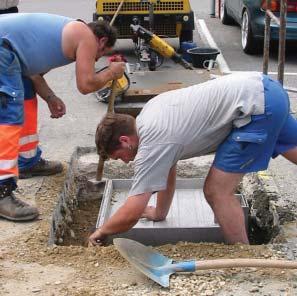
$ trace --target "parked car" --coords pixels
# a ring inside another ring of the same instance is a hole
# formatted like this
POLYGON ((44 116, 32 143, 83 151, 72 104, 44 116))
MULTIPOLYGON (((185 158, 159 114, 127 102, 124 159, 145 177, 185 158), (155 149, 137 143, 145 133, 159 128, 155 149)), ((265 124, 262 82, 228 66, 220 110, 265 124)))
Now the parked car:
MULTIPOLYGON (((221 0, 220 14, 221 22, 224 24, 231 24, 235 22, 241 26, 241 43, 244 52, 250 54, 257 53, 263 47, 263 43, 265 26, 265 20, 266 0, 221 0)), ((287 0, 287 29, 286 40, 297 40, 297 0, 287 0)), ((271 20, 271 40, 278 40, 279 36, 279 28, 275 21, 271 20)), ((280 0, 271 0, 271 10, 278 18, 280 14, 280 0)))

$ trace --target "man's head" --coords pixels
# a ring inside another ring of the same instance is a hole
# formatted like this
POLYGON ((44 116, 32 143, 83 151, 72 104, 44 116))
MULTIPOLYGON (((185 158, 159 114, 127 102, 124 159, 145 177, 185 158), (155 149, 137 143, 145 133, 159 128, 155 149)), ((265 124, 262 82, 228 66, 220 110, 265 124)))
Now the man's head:
POLYGON ((88 22, 88 26, 92 31, 96 37, 98 45, 98 58, 104 55, 109 52, 114 45, 117 39, 117 33, 116 28, 111 26, 108 22, 104 21, 97 21, 89 23, 88 22))
POLYGON ((138 145, 138 137, 135 124, 135 120, 131 115, 122 114, 108 113, 100 122, 97 128, 95 139, 96 144, 98 153, 104 158, 109 157, 113 159, 120 159, 127 163, 130 161, 134 160, 137 153, 138 145))

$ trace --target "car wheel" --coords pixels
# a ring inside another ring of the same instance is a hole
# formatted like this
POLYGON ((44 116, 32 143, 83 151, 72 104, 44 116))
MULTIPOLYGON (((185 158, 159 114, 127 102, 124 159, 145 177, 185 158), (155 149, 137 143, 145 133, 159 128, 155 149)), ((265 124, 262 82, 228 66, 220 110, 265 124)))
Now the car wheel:
POLYGON ((259 53, 260 49, 261 49, 260 44, 260 42, 254 38, 253 33, 251 27, 250 15, 248 11, 249 10, 245 10, 242 17, 241 30, 241 40, 243 51, 248 54, 252 54, 259 53))
POLYGON ((225 25, 229 25, 234 23, 234 20, 228 15, 227 10, 225 3, 225 1, 223 0, 221 1, 220 10, 220 16, 221 22, 225 25))

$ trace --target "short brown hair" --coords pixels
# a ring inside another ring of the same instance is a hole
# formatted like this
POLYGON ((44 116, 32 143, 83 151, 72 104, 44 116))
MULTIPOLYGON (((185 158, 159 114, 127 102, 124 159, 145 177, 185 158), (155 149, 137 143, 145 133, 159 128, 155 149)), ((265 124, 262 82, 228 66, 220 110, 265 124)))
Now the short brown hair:
POLYGON ((108 113, 101 121, 98 125, 96 130, 95 141, 97 149, 98 154, 105 158, 106 158, 112 153, 119 148, 120 143, 119 138, 124 135, 127 136, 133 135, 136 133, 135 128, 135 120, 132 116, 125 114, 108 113))
POLYGON ((96 21, 88 23, 89 28, 92 30, 96 37, 100 38, 105 37, 109 38, 108 39, 106 45, 106 46, 111 47, 113 47, 117 39, 117 32, 116 28, 112 26, 106 21, 100 20, 101 21, 96 21))

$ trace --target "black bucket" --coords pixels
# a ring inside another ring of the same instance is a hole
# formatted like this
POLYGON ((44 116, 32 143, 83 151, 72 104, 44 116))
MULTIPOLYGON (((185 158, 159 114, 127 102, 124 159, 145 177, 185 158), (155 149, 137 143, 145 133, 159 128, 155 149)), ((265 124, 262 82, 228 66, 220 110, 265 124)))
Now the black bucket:
POLYGON ((216 60, 217 56, 220 52, 218 49, 214 48, 210 48, 196 47, 198 48, 194 48, 187 50, 188 53, 191 57, 193 66, 197 68, 204 68, 204 67, 203 63, 207 60, 216 60))

